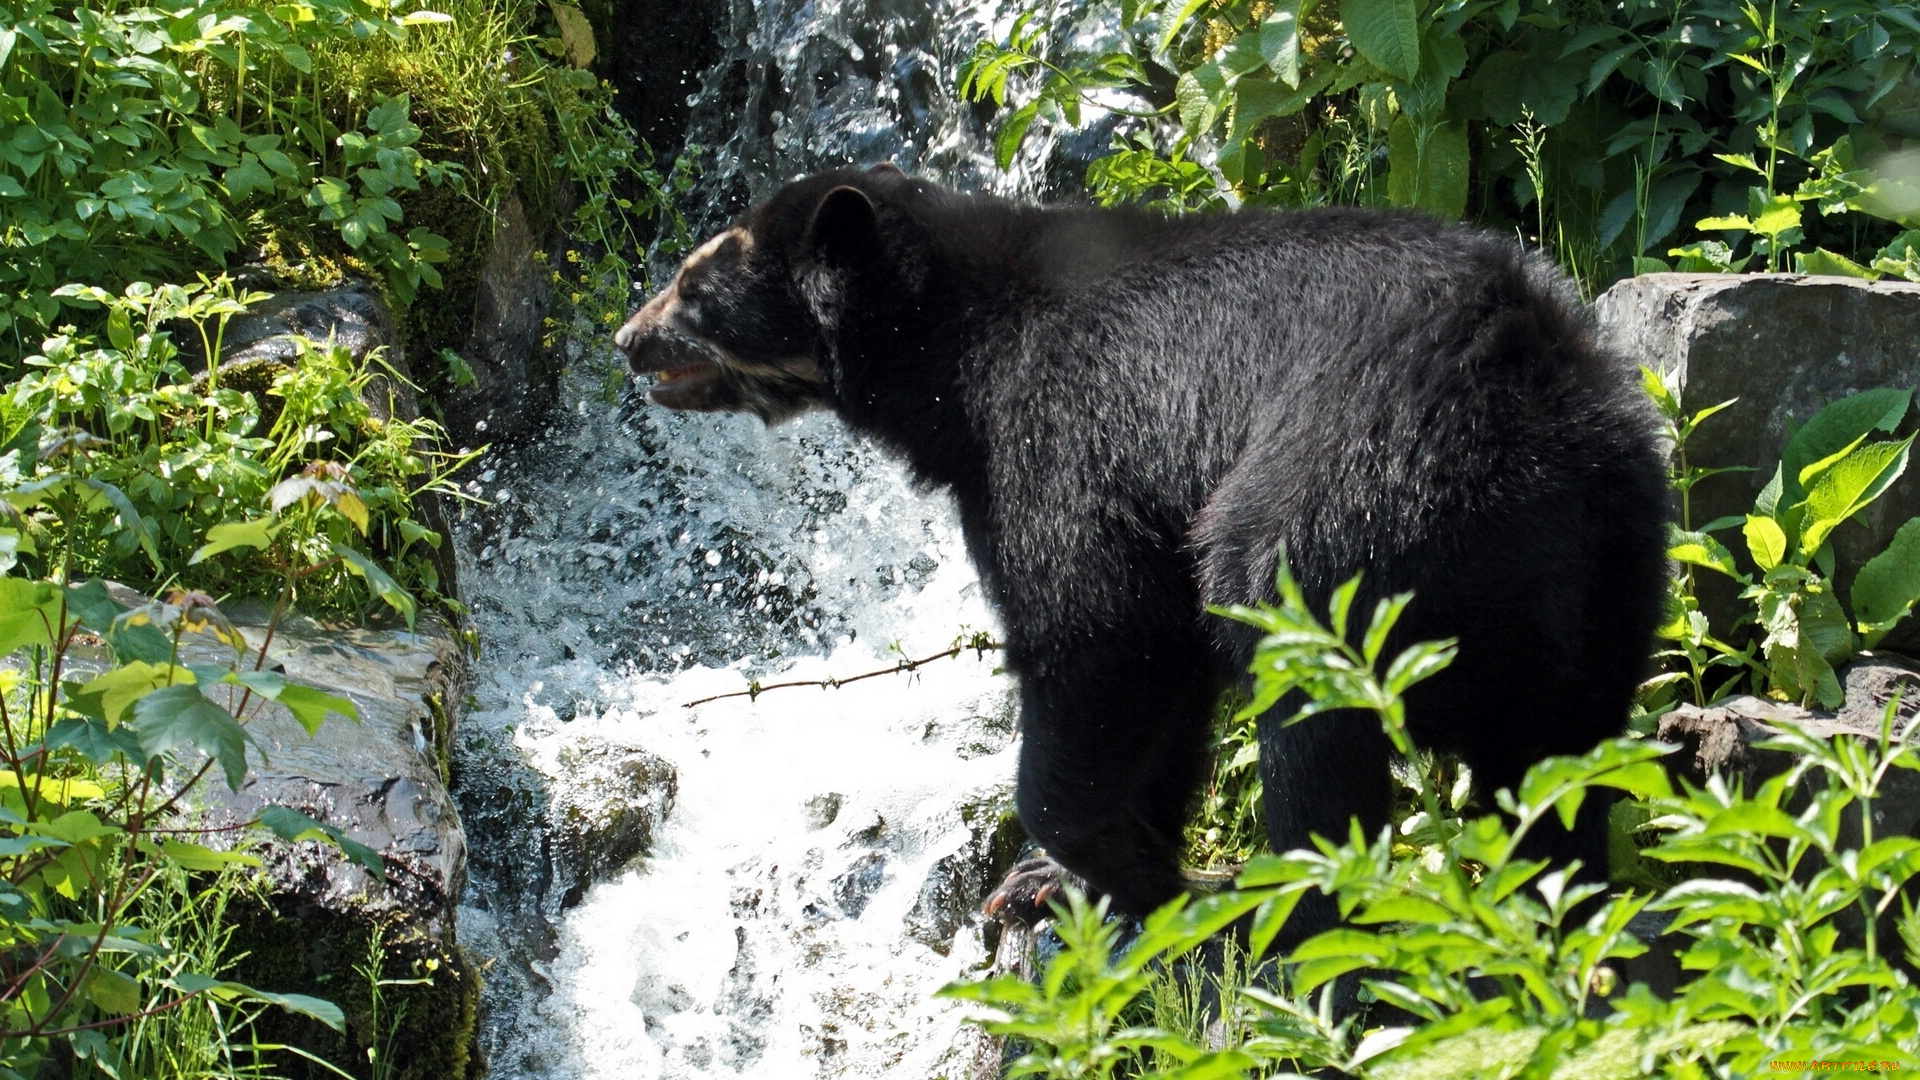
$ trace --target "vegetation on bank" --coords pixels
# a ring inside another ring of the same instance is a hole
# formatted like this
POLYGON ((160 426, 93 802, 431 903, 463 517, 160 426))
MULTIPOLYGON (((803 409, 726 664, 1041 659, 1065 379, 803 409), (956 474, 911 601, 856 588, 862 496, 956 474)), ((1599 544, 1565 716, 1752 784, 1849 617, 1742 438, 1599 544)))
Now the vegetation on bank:
POLYGON ((1920 154, 1907 141, 1920 133, 1920 81, 1913 73, 1920 18, 1905 0, 1637 0, 1605 5, 1539 0, 1070 0, 1029 6, 1003 38, 982 42, 959 76, 961 93, 1005 108, 996 141, 1003 166, 1042 128, 1111 130, 1111 148, 1087 168, 1086 185, 1101 202, 1144 201, 1178 211, 1230 205, 1306 206, 1332 204, 1410 206, 1519 233, 1550 251, 1594 293, 1620 275, 1658 270, 1787 270, 1920 279, 1920 154))
POLYGON ((426 975, 395 971, 375 932, 359 970, 366 988, 340 987, 357 1027, 333 1045, 372 1051, 364 1060, 322 1061, 307 1048, 264 1044, 254 1021, 266 1010, 290 1010, 339 1030, 347 1018, 335 1004, 234 983, 236 904, 256 909, 253 838, 325 841, 379 873, 380 858, 326 826, 280 808, 212 835, 186 810, 202 785, 245 781, 248 726, 263 708, 287 708, 318 738, 326 716, 354 718, 353 706, 275 675, 264 639, 235 630, 218 608, 231 597, 266 601, 274 627, 293 610, 331 620, 415 619, 440 599, 439 520, 427 503, 471 455, 451 450, 432 414, 436 398, 471 379, 462 348, 497 219, 515 203, 535 238, 564 237, 548 276, 559 299, 558 326, 607 324, 625 311, 636 253, 684 239, 670 199, 686 170, 657 170, 590 71, 592 31, 572 6, 519 0, 199 0, 180 6, 0 0, 0 379, 0 798, 0 1076, 261 1077, 297 1070, 396 1077, 394 995, 426 975), (217 365, 228 327, 273 288, 328 288, 351 278, 369 282, 393 311, 407 360, 330 341, 291 340, 292 357, 217 365), (101 582, 120 581, 158 599, 126 609, 101 582))
POLYGON ((1249 717, 1298 689, 1311 702, 1288 722, 1329 722, 1313 715, 1332 708, 1371 712, 1395 744, 1413 792, 1413 813, 1378 835, 1317 840, 1317 850, 1254 857, 1230 891, 1200 900, 1180 899, 1147 918, 1129 944, 1099 906, 1072 895, 1053 924, 1063 946, 1032 983, 1012 974, 948 987, 947 996, 977 1003, 988 1031, 1014 1040, 1011 1076, 1220 1078, 1289 1076, 1321 1068, 1360 1078, 1739 1077, 1820 1070, 1820 1061, 1889 1072, 1920 1061, 1920 991, 1908 974, 1920 960, 1920 922, 1906 889, 1920 870, 1920 839, 1875 836, 1873 805, 1895 769, 1920 770, 1919 719, 1902 720, 1897 698, 1884 711, 1878 736, 1820 738, 1794 730, 1763 744, 1799 755, 1795 767, 1744 792, 1721 778, 1675 790, 1659 759, 1674 748, 1648 740, 1618 738, 1579 758, 1549 758, 1495 798, 1499 813, 1463 807, 1405 731, 1402 694, 1451 662, 1451 643, 1420 643, 1391 658, 1382 648, 1406 596, 1381 602, 1363 629, 1351 607, 1358 579, 1335 591, 1323 622, 1282 567, 1279 604, 1221 612, 1266 631, 1254 660, 1255 698, 1241 713, 1249 717), (1602 788, 1641 799, 1657 839, 1640 854, 1686 871, 1671 887, 1615 890, 1574 880, 1572 868, 1519 857, 1519 840, 1553 816, 1569 827, 1583 801, 1602 788), (1347 921, 1254 968, 1230 945, 1225 965, 1202 954, 1207 943, 1236 922, 1246 927, 1249 955, 1263 957, 1302 896, 1314 888, 1336 897, 1347 921), (1622 964, 1647 954, 1645 916, 1656 916, 1686 978, 1666 997, 1624 979, 1622 964))

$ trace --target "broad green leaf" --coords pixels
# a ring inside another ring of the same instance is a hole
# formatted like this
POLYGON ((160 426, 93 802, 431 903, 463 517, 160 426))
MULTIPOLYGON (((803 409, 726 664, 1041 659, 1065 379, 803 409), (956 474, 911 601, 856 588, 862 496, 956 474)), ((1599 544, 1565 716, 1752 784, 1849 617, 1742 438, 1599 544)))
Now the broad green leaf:
POLYGON ((1355 51, 1379 69, 1411 83, 1419 75, 1420 49, 1419 5, 1412 0, 1345 0, 1340 6, 1341 19, 1355 51))
POLYGON ((334 541, 331 548, 349 570, 364 579, 375 595, 404 617, 410 629, 414 626, 417 611, 415 599, 365 554, 334 541))
MULTIPOLYGON (((1775 473, 1757 495, 1754 506, 1754 513, 1760 516, 1777 517, 1785 492, 1784 474, 1786 465, 1784 460, 1777 464, 1775 473)), ((1796 498, 1799 491, 1796 485, 1796 498)), ((1788 451, 1793 448, 1789 444, 1788 451)))
POLYGON ((81 687, 77 694, 83 697, 97 699, 101 716, 111 728, 121 723, 126 709, 153 691, 167 686, 195 682, 195 676, 189 669, 175 665, 155 664, 135 660, 101 674, 81 687))
POLYGON ((124 527, 133 533, 155 570, 162 570, 162 562, 153 538, 149 525, 128 497, 119 487, 93 477, 87 477, 80 480, 82 484, 98 493, 111 505, 124 527))
POLYGON ((27 647, 48 647, 54 635, 65 629, 60 626, 61 590, 55 584, 12 577, 0 577, 0 657, 27 647))
POLYGON ((138 738, 125 728, 110 728, 102 719, 89 718, 67 718, 56 722, 46 736, 45 743, 49 749, 71 748, 98 765, 108 764, 117 753, 136 763, 145 761, 138 738))
POLYGON ((1767 199, 1760 213, 1751 221, 1751 231, 1770 237, 1775 237, 1801 224, 1801 207, 1799 202, 1790 195, 1775 195, 1767 199))
POLYGON ((350 700, 289 681, 277 672, 261 670, 229 672, 225 678, 227 682, 248 687, 258 695, 277 702, 289 710, 302 725, 310 736, 316 735, 328 714, 336 714, 347 720, 361 721, 356 707, 350 700))
POLYGON ((1751 515, 1746 519, 1743 531, 1751 556, 1763 572, 1772 570, 1785 559, 1788 549, 1788 540, 1780 525, 1771 517, 1751 515))
POLYGON ((141 1010, 143 998, 139 984, 132 978, 121 972, 97 964, 88 972, 86 988, 88 999, 105 1013, 114 1016, 128 1016, 141 1010))
POLYGON ((1871 648, 1900 620, 1910 613, 1914 604, 1920 601, 1920 518, 1914 518, 1902 525, 1886 549, 1869 560, 1861 567, 1852 585, 1850 598, 1867 647, 1871 648))
POLYGON ((1226 107, 1230 90, 1230 82, 1218 63, 1208 62, 1181 75, 1176 84, 1176 103, 1182 123, 1189 137, 1198 138, 1209 132, 1226 107))
POLYGON ((381 880, 385 880, 385 865, 380 853, 369 847, 348 839, 344 831, 333 825, 321 822, 299 811, 284 806, 270 806, 263 809, 259 816, 260 824, 282 839, 291 842, 314 840, 332 844, 350 859, 367 869, 381 880))
POLYGON ((1155 52, 1164 54, 1182 29, 1200 9, 1206 6, 1209 0, 1187 0, 1178 12, 1166 23, 1161 36, 1156 45, 1155 52))
POLYGON ((1423 126, 1415 124, 1402 115, 1389 130, 1388 146, 1389 152, 1388 196, 1393 205, 1421 208, 1447 220, 1456 220, 1464 213, 1469 186, 1470 150, 1464 126, 1447 120, 1423 126))
POLYGON ((1813 252, 1796 254, 1796 269, 1803 274, 1840 276, 1872 281, 1882 276, 1880 272, 1855 262, 1842 255, 1817 247, 1813 252))
POLYGON ((995 138, 995 154, 997 167, 1004 170, 1010 167, 1038 113, 1040 102, 1035 100, 1019 108, 1004 121, 1001 129, 995 138))
POLYGON ((327 1001, 309 996, 261 991, 242 983, 218 979, 198 973, 182 973, 169 980, 177 989, 188 994, 206 994, 226 1000, 252 1000, 275 1005, 287 1011, 313 1018, 340 1032, 345 1032, 344 1014, 338 1007, 327 1001))
POLYGON ((104 583, 98 580, 90 580, 81 584, 65 586, 68 613, 92 631, 103 634, 110 630, 114 619, 125 610, 108 592, 104 583))
POLYGON ((122 831, 117 827, 103 823, 93 813, 82 810, 71 810, 49 821, 36 821, 25 827, 37 833, 77 845, 108 836, 118 835, 122 831))
POLYGON ((1832 530, 1878 498, 1892 482, 1904 472, 1913 436, 1902 440, 1869 444, 1861 447, 1826 470, 1808 492, 1806 497, 1807 517, 1799 544, 1802 551, 1809 554, 1818 550, 1832 530))
POLYGON ((134 704, 134 718, 129 725, 139 737, 143 751, 150 757, 187 750, 196 751, 218 760, 231 790, 238 791, 246 778, 246 733, 226 709, 207 699, 197 685, 174 685, 148 693, 134 704))
POLYGON ((1796 480, 1803 491, 1834 465, 1858 448, 1867 439, 1864 433, 1860 438, 1826 457, 1807 465, 1799 471, 1796 480))
POLYGON ((1719 540, 1704 532, 1685 532, 1674 527, 1670 536, 1669 557, 1684 564, 1712 569, 1736 580, 1747 580, 1739 570, 1733 554, 1719 540))
POLYGON ((1789 504, 1798 500, 1804 490, 1796 480, 1806 466, 1833 454, 1876 429, 1890 433, 1895 430, 1908 411, 1913 393, 1913 388, 1883 388, 1852 395, 1829 404, 1793 433, 1782 453, 1781 466, 1788 485, 1780 494, 1789 504))
POLYGON ((166 840, 161 845, 161 850, 168 859, 188 870, 197 871, 218 871, 234 865, 253 866, 261 865, 259 859, 243 852, 219 851, 196 844, 177 840, 166 840))
POLYGON ((1259 31, 1259 49, 1268 67, 1279 80, 1291 88, 1298 89, 1301 83, 1300 0, 1283 0, 1261 24, 1259 31))
POLYGON ((207 542, 192 554, 189 564, 196 564, 209 557, 240 547, 268 548, 280 526, 277 517, 269 516, 241 522, 228 522, 212 526, 207 533, 207 542))

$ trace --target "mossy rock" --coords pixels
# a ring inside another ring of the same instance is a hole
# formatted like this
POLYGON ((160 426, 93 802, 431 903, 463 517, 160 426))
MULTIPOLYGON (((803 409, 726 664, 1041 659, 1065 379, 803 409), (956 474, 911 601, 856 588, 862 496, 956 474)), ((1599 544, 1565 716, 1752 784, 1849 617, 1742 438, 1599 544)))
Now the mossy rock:
MULTIPOLYGON (((383 1059, 383 1075, 398 1080, 465 1080, 482 1075, 475 1039, 481 982, 479 972, 457 945, 447 945, 425 927, 395 913, 339 911, 278 892, 245 898, 228 910, 234 931, 229 948, 244 955, 230 976, 260 989, 316 996, 336 1003, 346 1015, 346 1030, 339 1033, 309 1018, 275 1010, 264 1014, 253 1028, 260 1042, 297 1046, 358 1077, 373 1077, 376 1057, 383 1059), (376 1007, 373 974, 382 982, 376 1007)), ((293 1080, 320 1080, 337 1074, 295 1055, 283 1054, 276 1063, 279 1073, 293 1080)))

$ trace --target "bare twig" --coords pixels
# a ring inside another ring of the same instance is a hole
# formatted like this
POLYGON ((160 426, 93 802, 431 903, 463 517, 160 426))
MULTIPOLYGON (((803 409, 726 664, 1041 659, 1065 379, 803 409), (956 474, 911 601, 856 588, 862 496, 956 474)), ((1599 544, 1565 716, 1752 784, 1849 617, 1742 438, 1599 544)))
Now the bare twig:
POLYGON ((719 700, 744 697, 754 700, 762 693, 778 689, 800 687, 838 688, 851 683, 886 675, 912 672, 924 665, 942 659, 951 659, 968 650, 975 651, 977 656, 983 657, 985 652, 1003 650, 1004 644, 993 640, 983 631, 963 640, 957 640, 949 649, 917 659, 903 659, 892 666, 847 677, 832 677, 816 680, 795 680, 766 684, 753 679, 746 690, 714 695, 684 703, 684 709, 719 700))

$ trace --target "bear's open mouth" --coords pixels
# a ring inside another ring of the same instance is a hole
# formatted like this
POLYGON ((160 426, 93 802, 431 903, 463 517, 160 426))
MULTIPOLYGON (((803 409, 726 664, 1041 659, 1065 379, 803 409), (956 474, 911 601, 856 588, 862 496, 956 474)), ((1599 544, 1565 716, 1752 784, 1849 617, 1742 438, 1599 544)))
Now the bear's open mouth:
POLYGON ((718 364, 703 358, 689 363, 656 372, 656 383, 649 392, 649 397, 659 405, 676 409, 689 409, 712 408, 711 393, 722 373, 718 364))

